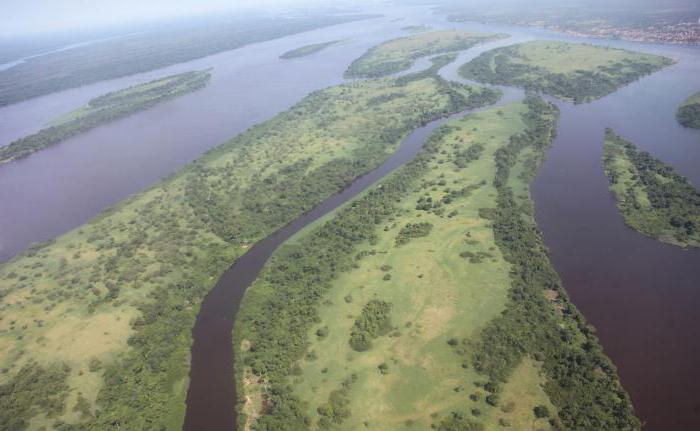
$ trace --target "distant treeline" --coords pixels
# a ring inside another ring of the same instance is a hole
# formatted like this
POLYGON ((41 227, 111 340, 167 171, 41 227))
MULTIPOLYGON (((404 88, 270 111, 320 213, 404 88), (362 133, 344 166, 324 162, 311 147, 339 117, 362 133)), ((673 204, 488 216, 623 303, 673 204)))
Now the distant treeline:
POLYGON ((167 28, 143 32, 129 36, 30 59, 24 63, 0 72, 0 107, 9 104, 58 91, 151 70, 238 48, 247 44, 268 40, 291 34, 342 23, 371 18, 378 15, 355 14, 351 15, 321 15, 297 17, 270 17, 211 19, 191 24, 174 25, 167 28))
POLYGON ((88 105, 69 114, 65 118, 46 128, 34 134, 19 139, 6 146, 0 148, 0 164, 28 156, 31 154, 103 124, 116 120, 138 111, 144 110, 164 101, 204 87, 208 84, 211 76, 210 71, 191 71, 177 75, 171 76, 106 94, 95 98, 89 101, 88 105))

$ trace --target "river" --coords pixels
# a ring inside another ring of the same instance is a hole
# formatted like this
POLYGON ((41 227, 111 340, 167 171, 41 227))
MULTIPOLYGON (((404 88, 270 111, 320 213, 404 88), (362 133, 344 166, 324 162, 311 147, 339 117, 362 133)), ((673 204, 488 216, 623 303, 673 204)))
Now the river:
MULTIPOLYGON (((700 48, 577 38, 541 30, 482 25, 474 23, 450 23, 422 8, 391 8, 385 18, 339 25, 252 45, 183 64, 49 95, 0 109, 0 146, 40 128, 43 124, 104 92, 185 70, 214 67, 213 81, 207 88, 96 129, 23 160, 0 167, 0 260, 6 260, 31 243, 48 239, 80 225, 109 206, 168 175, 213 146, 291 106, 310 91, 342 82, 342 73, 350 62, 377 42, 403 34, 402 26, 423 24, 438 28, 462 28, 477 31, 497 31, 514 35, 504 44, 543 38, 602 44, 667 55, 679 60, 677 64, 592 103, 577 106, 557 101, 562 113, 556 141, 533 186, 536 216, 555 266, 575 304, 597 329, 603 346, 618 367, 620 376, 648 430, 693 429, 700 420, 700 402, 694 390, 700 376, 696 366, 700 361, 700 253, 657 242, 625 227, 612 199, 601 166, 603 131, 607 125, 669 164, 698 186, 700 179, 700 132, 681 128, 673 117, 677 104, 700 87, 700 48), (302 45, 336 39, 350 39, 312 56, 283 61, 277 58, 282 52, 302 45)), ((244 267, 248 278, 223 278, 204 302, 196 327, 191 390, 202 394, 197 382, 206 378, 205 359, 213 366, 231 356, 231 345, 213 343, 223 332, 207 316, 232 321, 235 310, 216 302, 217 294, 234 298, 234 305, 267 256, 279 242, 304 225, 354 195, 355 187, 365 187, 392 169, 383 165, 370 179, 363 180, 253 248, 235 265, 244 267)), ((391 160, 416 152, 431 125, 412 134, 391 160)), ((475 48, 441 71, 446 78, 454 77, 456 66, 484 48, 475 48)), ((188 399, 188 425, 200 423, 191 414, 206 401, 188 399)), ((232 382, 232 376, 218 376, 223 382, 232 382)), ((231 404, 219 406, 231 414, 231 404)))

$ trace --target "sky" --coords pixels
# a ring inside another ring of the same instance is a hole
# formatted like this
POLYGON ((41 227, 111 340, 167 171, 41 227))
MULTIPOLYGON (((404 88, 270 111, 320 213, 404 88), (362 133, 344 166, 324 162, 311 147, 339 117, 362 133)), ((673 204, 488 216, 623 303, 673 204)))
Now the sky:
POLYGON ((269 10, 314 4, 332 5, 338 3, 330 0, 161 0, 0 0, 0 36, 7 36, 58 31, 92 29, 107 26, 166 19, 174 17, 208 14, 214 12, 267 9, 269 10))

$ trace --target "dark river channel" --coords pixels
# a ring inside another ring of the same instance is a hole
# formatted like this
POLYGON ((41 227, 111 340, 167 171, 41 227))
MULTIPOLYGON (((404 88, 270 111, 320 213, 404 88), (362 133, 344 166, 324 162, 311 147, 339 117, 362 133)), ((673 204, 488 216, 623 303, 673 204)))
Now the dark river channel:
MULTIPOLYGON (((6 261, 33 242, 50 239, 84 223, 108 207, 172 173, 208 149, 290 107, 309 92, 343 82, 342 73, 352 60, 380 41, 405 34, 400 27, 415 25, 510 33, 513 37, 487 48, 534 39, 558 39, 615 46, 674 57, 678 63, 595 102, 577 106, 557 101, 561 111, 557 138, 533 186, 537 220, 551 253, 551 258, 575 304, 597 329, 603 346, 618 367, 622 382, 631 396, 638 415, 647 423, 645 430, 696 429, 700 419, 700 399, 695 388, 700 382, 700 252, 686 250, 644 237, 625 226, 608 191, 601 164, 604 128, 611 127, 700 185, 700 132, 681 128, 672 117, 679 102, 700 88, 700 49, 684 47, 575 38, 540 30, 449 22, 423 8, 394 8, 379 11, 387 17, 330 27, 257 44, 159 70, 69 90, 0 108, 0 146, 39 129, 46 123, 102 93, 182 71, 213 67, 213 80, 207 88, 100 127, 20 161, 0 166, 0 262, 6 261), (277 58, 284 51, 307 44, 336 39, 348 40, 312 56, 284 61, 277 58)), ((275 248, 300 229, 339 206, 416 155, 431 130, 446 120, 439 120, 413 132, 381 167, 356 180, 351 186, 251 248, 219 281, 204 301, 193 332, 192 364, 185 430, 234 430, 235 389, 233 383, 231 329, 241 296, 275 248)), ((456 67, 486 48, 471 49, 440 72, 445 78, 456 79, 456 67)), ((502 103, 522 98, 522 91, 507 89, 502 103)), ((422 60, 415 69, 428 65, 422 60)))

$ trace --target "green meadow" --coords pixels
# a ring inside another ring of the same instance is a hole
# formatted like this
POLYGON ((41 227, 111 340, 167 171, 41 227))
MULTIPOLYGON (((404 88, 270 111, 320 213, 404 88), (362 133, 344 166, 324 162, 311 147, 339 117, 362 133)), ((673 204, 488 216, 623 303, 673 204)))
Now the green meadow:
MULTIPOLYGON (((479 217, 479 209, 494 206, 495 191, 491 182, 495 174, 494 152, 524 128, 521 118, 525 105, 518 104, 477 114, 449 124, 454 129, 442 139, 447 150, 434 161, 434 167, 421 180, 421 184, 398 205, 396 216, 378 229, 376 242, 364 247, 370 254, 361 260, 358 268, 343 274, 335 280, 319 311, 321 323, 309 332, 310 348, 316 359, 301 361, 302 376, 295 383, 295 389, 301 398, 309 402, 307 413, 314 421, 319 419, 316 409, 328 399, 330 392, 339 388, 348 376, 354 374, 359 377, 350 393, 350 409, 356 413, 342 425, 341 429, 361 429, 367 422, 370 429, 399 429, 409 423, 423 430, 452 411, 462 408, 469 394, 482 392, 473 384, 481 379, 473 368, 464 369, 448 340, 473 337, 492 319, 504 310, 510 285, 509 266, 496 246, 489 221, 479 217), (373 342, 373 348, 367 352, 355 352, 347 342, 351 329, 364 304, 377 298, 392 304, 391 319, 395 327, 393 332, 373 342), (487 181, 468 196, 455 199, 441 211, 416 209, 418 199, 429 198, 437 204, 453 190, 480 183, 487 181), (429 236, 411 239, 406 245, 396 246, 395 240, 401 227, 411 223, 430 223, 433 227, 429 236), (462 170, 453 164, 458 152, 480 142, 486 147, 479 158, 462 170), (477 263, 459 255, 464 252, 483 253, 488 256, 477 263), (319 327, 327 328, 328 335, 322 338, 315 335, 319 327), (385 375, 377 368, 384 363, 389 367, 385 375)), ((532 407, 548 401, 541 389, 535 397, 516 398, 519 409, 506 414, 488 406, 482 393, 479 400, 471 403, 471 408, 482 410, 484 419, 496 428, 500 417, 508 417, 513 424, 532 421, 532 407)), ((519 392, 518 385, 536 389, 543 384, 538 372, 527 369, 537 365, 524 364, 523 377, 527 382, 513 382, 513 393, 519 392)))

